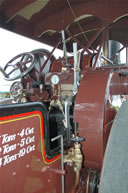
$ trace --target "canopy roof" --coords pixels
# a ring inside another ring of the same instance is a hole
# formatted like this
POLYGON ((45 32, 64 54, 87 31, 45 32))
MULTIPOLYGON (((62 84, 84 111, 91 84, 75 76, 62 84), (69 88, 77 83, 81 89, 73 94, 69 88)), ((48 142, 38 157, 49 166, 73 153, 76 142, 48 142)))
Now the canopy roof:
MULTIPOLYGON (((72 43, 76 38, 79 43, 83 46, 87 45, 96 32, 104 26, 101 31, 100 31, 102 35, 102 30, 109 25, 109 38, 115 40, 120 41, 124 45, 128 44, 128 0, 0 0, 0 27, 4 28, 17 33, 50 45, 55 46, 61 37, 61 30, 65 30, 66 34, 67 43, 67 47, 68 51, 72 51, 72 43)), ((93 44, 93 48, 96 48, 100 40, 100 35, 99 38, 96 38, 93 44)), ((58 47, 62 48, 61 45, 58 47)))

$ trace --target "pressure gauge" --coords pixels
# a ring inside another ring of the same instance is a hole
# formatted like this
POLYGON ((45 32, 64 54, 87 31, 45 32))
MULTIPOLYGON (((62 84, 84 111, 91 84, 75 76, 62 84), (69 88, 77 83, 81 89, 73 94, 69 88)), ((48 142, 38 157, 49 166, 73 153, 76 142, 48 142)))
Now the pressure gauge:
POLYGON ((59 79, 58 75, 53 75, 51 78, 51 80, 52 84, 57 85, 59 83, 59 79))

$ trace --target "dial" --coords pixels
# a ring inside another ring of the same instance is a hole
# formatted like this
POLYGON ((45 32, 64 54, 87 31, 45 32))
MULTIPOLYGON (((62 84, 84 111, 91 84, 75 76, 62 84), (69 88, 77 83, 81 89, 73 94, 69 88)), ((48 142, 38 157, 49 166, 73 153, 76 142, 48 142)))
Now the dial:
POLYGON ((58 84, 60 80, 59 81, 59 76, 57 75, 53 75, 51 78, 51 80, 52 84, 57 85, 58 84))

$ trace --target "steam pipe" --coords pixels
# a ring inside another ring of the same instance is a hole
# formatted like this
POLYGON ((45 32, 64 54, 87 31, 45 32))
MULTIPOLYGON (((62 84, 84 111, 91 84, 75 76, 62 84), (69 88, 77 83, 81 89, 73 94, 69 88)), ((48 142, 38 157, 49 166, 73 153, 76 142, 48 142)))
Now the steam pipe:
POLYGON ((78 135, 75 139, 76 142, 74 144, 74 148, 75 149, 71 148, 67 155, 64 156, 64 163, 69 163, 71 165, 75 164, 74 165, 74 171, 76 174, 75 184, 74 185, 72 189, 72 193, 74 193, 74 192, 77 187, 79 183, 80 175, 80 171, 82 167, 82 165, 83 155, 80 149, 81 148, 81 144, 77 141, 81 141, 81 137, 78 137, 78 135))
POLYGON ((80 174, 80 170, 79 169, 76 173, 75 183, 72 189, 72 193, 74 193, 74 192, 77 187, 79 183, 80 174))

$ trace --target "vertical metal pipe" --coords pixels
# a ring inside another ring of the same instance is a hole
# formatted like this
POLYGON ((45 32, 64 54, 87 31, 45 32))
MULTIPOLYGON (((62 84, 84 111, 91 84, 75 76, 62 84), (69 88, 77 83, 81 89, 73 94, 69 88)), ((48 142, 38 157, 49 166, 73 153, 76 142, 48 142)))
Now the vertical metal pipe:
POLYGON ((72 193, 74 193, 79 183, 80 177, 80 171, 78 171, 77 170, 76 175, 75 183, 72 189, 72 193))
MULTIPOLYGON (((61 141, 61 169, 63 173, 64 171, 64 152, 63 145, 64 147, 63 139, 63 135, 58 135, 60 136, 57 136, 51 139, 52 142, 58 139, 62 140, 61 141)), ((65 193, 64 184, 64 175, 61 176, 62 184, 62 193, 65 193)))
POLYGON ((74 96, 77 92, 77 86, 78 88, 77 79, 77 43, 73 43, 73 47, 74 61, 74 83, 73 90, 74 96))
POLYGON ((72 104, 72 98, 68 98, 65 102, 65 125, 67 132, 67 143, 70 144, 71 140, 71 134, 70 131, 71 133, 70 128, 70 114, 69 113, 70 107, 72 104))
POLYGON ((70 138, 70 134, 69 121, 69 108, 68 101, 65 101, 65 124, 67 132, 67 143, 69 143, 70 138))
MULTIPOLYGON (((63 172, 64 170, 64 155, 63 142, 63 135, 61 135, 61 168, 63 172)), ((62 193, 64 193, 65 192, 64 187, 64 175, 62 175, 62 193)))

